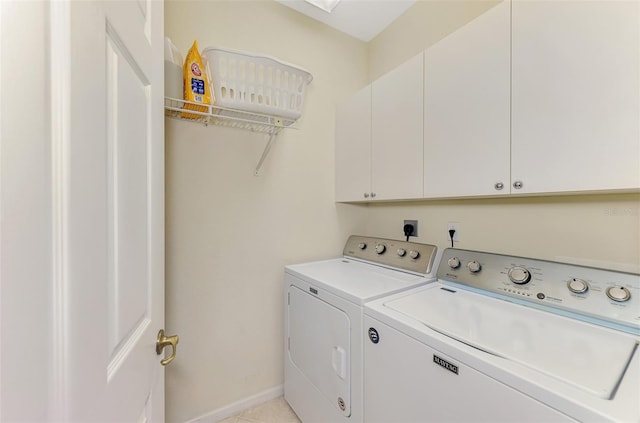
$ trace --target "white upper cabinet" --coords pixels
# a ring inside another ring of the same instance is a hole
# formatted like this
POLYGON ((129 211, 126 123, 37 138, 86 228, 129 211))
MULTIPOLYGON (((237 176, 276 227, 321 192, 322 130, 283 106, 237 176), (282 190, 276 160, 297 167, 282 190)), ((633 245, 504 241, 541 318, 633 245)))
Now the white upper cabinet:
POLYGON ((371 86, 369 85, 347 99, 336 111, 335 132, 335 201, 339 202, 346 201, 366 201, 370 199, 371 191, 371 86))
POLYGON ((424 57, 421 53, 378 79, 372 83, 372 191, 375 200, 423 198, 423 81, 424 77, 423 66, 424 57))
POLYGON ((636 189, 640 187, 640 1, 529 1, 513 0, 512 9, 512 184, 521 184, 519 189, 512 187, 512 193, 538 193, 636 189))
POLYGON ((373 83, 369 89, 355 95, 338 113, 336 127, 336 201, 397 200, 423 198, 471 197, 517 194, 529 195, 604 192, 626 192, 640 190, 640 0, 505 0, 373 83))
POLYGON ((423 164, 423 54, 421 53, 350 97, 336 110, 335 177, 335 200, 339 202, 408 199, 422 198, 423 164))
POLYGON ((425 56, 424 133, 424 198, 473 196, 509 194, 510 172, 510 1, 499 4, 426 50, 425 56))

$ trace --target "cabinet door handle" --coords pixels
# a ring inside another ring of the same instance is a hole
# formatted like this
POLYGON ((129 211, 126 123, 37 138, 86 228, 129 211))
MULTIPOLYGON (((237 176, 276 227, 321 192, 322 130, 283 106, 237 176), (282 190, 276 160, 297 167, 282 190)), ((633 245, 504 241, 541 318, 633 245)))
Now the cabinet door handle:
POLYGON ((369 193, 364 193, 364 198, 369 198, 369 193))
POLYGON ((501 182, 499 182, 495 184, 494 187, 497 190, 502 190, 504 188, 504 184, 501 182))
POLYGON ((372 192, 371 194, 371 198, 372 198, 376 197, 376 193, 372 192))
POLYGON ((523 185, 522 181, 516 181, 513 183, 513 187, 516 189, 520 189, 524 186, 523 185))

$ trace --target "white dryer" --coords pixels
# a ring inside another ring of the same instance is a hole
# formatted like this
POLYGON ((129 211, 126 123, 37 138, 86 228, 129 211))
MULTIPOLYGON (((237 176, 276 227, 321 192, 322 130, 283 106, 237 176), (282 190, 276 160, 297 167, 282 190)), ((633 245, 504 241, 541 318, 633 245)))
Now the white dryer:
POLYGON ((303 423, 322 422, 363 422, 363 375, 362 356, 363 334, 363 306, 366 302, 435 281, 436 246, 431 245, 354 235, 348 239, 341 258, 286 266, 284 278, 285 312, 285 374, 284 397, 303 423))

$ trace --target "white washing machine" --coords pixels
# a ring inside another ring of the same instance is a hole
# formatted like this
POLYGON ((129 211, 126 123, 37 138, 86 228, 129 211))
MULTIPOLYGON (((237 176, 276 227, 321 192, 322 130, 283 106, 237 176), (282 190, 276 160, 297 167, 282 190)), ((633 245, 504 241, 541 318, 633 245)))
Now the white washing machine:
POLYGON ((285 312, 285 374, 284 397, 303 423, 322 422, 363 422, 362 377, 363 307, 366 302, 435 281, 436 246, 395 240, 358 236, 351 236, 346 243, 342 258, 286 266, 284 278, 285 312))
POLYGON ((450 421, 525 422, 640 422, 640 275, 526 258, 447 248, 440 262, 437 282, 369 303, 365 307, 365 331, 373 335, 364 345, 364 418, 367 423, 450 421))

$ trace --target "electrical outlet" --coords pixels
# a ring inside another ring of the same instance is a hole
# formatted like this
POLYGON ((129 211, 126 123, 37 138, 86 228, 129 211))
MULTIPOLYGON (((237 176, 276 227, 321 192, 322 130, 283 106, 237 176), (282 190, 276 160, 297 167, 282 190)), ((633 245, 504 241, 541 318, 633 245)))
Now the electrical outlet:
POLYGON ((447 241, 450 241, 451 239, 450 235, 449 230, 455 230, 453 241, 456 242, 460 240, 460 223, 456 222, 448 222, 447 227, 446 238, 447 236, 447 241))
POLYGON ((404 220, 403 229, 402 233, 404 234, 404 225, 410 224, 413 225, 413 232, 409 235, 416 238, 418 235, 418 221, 416 220, 404 220))

